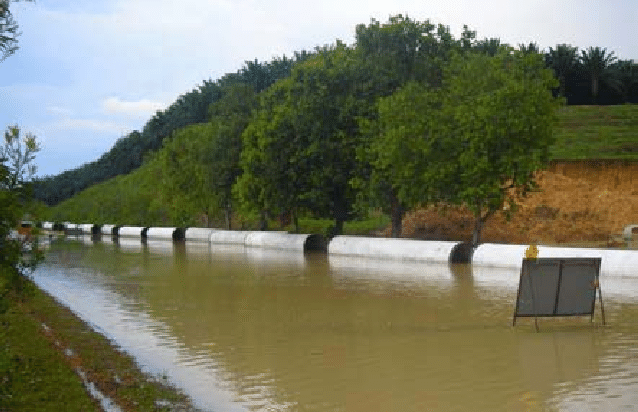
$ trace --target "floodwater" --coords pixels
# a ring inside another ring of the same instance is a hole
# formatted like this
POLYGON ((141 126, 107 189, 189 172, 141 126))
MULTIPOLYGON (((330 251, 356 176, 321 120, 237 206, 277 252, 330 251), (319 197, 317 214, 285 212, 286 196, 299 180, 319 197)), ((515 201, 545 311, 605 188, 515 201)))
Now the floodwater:
POLYGON ((594 323, 589 318, 539 319, 540 333, 535 332, 533 319, 519 318, 516 328, 511 326, 519 274, 514 270, 395 262, 217 246, 132 240, 83 239, 52 242, 46 262, 33 273, 35 282, 132 355, 147 371, 166 377, 192 397, 196 406, 209 411, 604 411, 635 410, 638 399, 638 278, 601 278, 607 326, 602 326, 598 303, 594 323))

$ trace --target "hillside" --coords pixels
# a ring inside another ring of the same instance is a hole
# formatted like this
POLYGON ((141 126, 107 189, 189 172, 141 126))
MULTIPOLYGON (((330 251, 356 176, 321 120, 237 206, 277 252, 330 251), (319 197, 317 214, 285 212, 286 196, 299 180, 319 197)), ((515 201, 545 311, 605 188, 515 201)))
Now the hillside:
MULTIPOLYGON (((552 149, 554 159, 546 170, 539 174, 540 191, 522 200, 520 209, 508 223, 502 215, 496 215, 487 222, 483 235, 483 241, 526 243, 531 242, 568 243, 593 241, 602 244, 617 238, 626 224, 638 223, 638 109, 638 105, 618 106, 572 106, 561 109, 556 142, 552 149)), ((124 175, 93 186, 50 210, 50 219, 83 222, 150 225, 197 225, 218 224, 195 212, 186 198, 171 198, 161 191, 165 172, 156 160, 150 160, 129 175, 124 175)), ((410 211, 404 219, 404 236, 428 239, 449 239, 468 240, 471 235, 471 215, 462 209, 450 208, 444 216, 431 209, 410 211)), ((254 215, 235 218, 235 227, 254 220, 254 215)), ((387 236, 390 230, 386 228, 376 233, 387 236)))
MULTIPOLYGON (((566 244, 581 244, 595 246, 617 246, 623 229, 627 224, 638 224, 638 163, 577 161, 568 163, 554 163, 549 169, 538 173, 539 190, 520 201, 518 210, 508 222, 501 212, 486 222, 482 238, 483 242, 566 244)), ((466 240, 471 238, 473 220, 471 213, 462 208, 450 208, 444 212, 429 208, 412 211, 404 218, 404 236, 423 239, 466 240)), ((380 235, 389 235, 389 229, 385 229, 380 235)))

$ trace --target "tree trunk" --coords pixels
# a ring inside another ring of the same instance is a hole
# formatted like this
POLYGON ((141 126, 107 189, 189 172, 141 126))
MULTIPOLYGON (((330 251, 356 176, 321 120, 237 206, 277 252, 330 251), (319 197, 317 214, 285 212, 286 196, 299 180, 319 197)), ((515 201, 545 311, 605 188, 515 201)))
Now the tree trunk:
POLYGON ((483 227, 484 219, 481 215, 480 210, 479 212, 475 213, 475 224, 473 232, 472 241, 472 248, 475 249, 478 245, 480 241, 481 232, 483 227))
POLYGON ((231 230, 231 225, 232 211, 230 205, 226 205, 225 212, 225 221, 227 230, 231 230))
POLYGON ((296 212, 296 209, 293 209, 292 212, 292 218, 293 220, 295 233, 299 233, 300 232, 299 221, 298 216, 296 212))
POLYGON ((262 210, 260 214, 259 230, 261 231, 265 231, 268 230, 268 225, 267 220, 266 211, 262 210))
POLYGON ((597 102, 598 91, 598 87, 599 79, 595 76, 593 76, 592 79, 592 100, 595 105, 597 102))
POLYGON ((336 219, 335 221, 335 225, 334 230, 332 234, 332 236, 337 236, 342 234, 343 232, 344 220, 342 219, 336 219))
POLYGON ((405 210, 396 196, 393 189, 390 194, 391 202, 391 227, 392 225, 391 234, 391 238, 397 238, 401 237, 402 231, 402 220, 405 210))
POLYGON ((348 219, 348 210, 346 201, 341 196, 341 191, 337 191, 333 196, 332 214, 335 221, 335 225, 332 236, 342 235, 343 231, 344 222, 348 219))

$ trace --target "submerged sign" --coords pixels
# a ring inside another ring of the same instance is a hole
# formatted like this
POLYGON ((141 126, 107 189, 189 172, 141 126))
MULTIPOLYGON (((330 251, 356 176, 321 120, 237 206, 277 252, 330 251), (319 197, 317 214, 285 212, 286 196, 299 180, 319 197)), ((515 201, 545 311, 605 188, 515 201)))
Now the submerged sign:
MULTIPOLYGON (((585 316, 590 315, 593 319, 597 290, 600 302, 602 317, 604 322, 604 311, 599 283, 599 277, 601 258, 540 258, 538 259, 524 259, 520 279, 513 324, 515 325, 517 317, 585 316)), ((536 329, 538 325, 536 320, 536 329)))

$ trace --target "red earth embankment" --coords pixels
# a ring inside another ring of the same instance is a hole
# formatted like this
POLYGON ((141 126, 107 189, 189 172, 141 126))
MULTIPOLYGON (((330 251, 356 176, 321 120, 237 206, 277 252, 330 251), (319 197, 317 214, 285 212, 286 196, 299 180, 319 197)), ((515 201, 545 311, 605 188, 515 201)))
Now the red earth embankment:
MULTIPOLYGON (((482 233, 482 242, 530 243, 587 243, 612 246, 617 245, 623 229, 627 224, 638 224, 638 162, 606 160, 585 160, 581 161, 554 161, 547 170, 539 172, 537 180, 541 189, 519 201, 519 209, 508 222, 500 211, 488 220, 482 233)), ((410 211, 403 220, 403 236, 411 238, 449 240, 470 240, 473 227, 473 216, 466 208, 450 207, 445 209, 431 207, 410 211)), ((383 234, 387 236, 390 231, 389 227, 383 234)))

